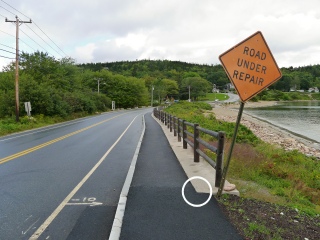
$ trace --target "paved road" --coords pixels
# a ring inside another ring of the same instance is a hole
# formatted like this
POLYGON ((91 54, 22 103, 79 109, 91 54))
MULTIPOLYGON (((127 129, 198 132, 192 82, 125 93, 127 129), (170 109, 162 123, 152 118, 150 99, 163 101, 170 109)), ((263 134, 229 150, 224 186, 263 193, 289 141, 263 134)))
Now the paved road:
POLYGON ((240 100, 240 99, 238 94, 228 93, 229 99, 228 99, 222 102, 236 102, 240 100))
MULTIPOLYGON (((135 172, 129 192, 123 222, 120 240, 147 240, 151 239, 168 240, 182 239, 186 240, 202 239, 215 239, 219 240, 228 239, 241 239, 229 222, 226 219, 213 197, 209 203, 202 207, 198 208, 191 207, 183 200, 181 192, 183 184, 188 179, 170 146, 161 128, 155 120, 148 113, 146 116, 146 130, 138 158, 135 172)), ((205 202, 208 198, 208 194, 197 194, 189 182, 186 186, 185 191, 186 199, 193 204, 200 204, 205 202)))
POLYGON ((108 239, 119 197, 126 175, 143 128, 142 115, 152 110, 150 109, 141 110, 114 112, 31 131, 0 138, 0 239, 64 239, 108 239))

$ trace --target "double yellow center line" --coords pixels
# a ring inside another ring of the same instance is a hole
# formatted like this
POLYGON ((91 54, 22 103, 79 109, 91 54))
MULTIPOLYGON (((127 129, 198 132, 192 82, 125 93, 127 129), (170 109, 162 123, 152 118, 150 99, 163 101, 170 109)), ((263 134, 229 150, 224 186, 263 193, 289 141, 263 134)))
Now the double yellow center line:
POLYGON ((0 164, 10 161, 14 159, 30 153, 35 151, 52 144, 67 138, 77 134, 85 131, 99 125, 118 117, 127 113, 122 113, 124 114, 121 114, 103 121, 97 123, 82 129, 76 131, 63 136, 52 140, 36 146, 25 150, 12 155, 8 156, 4 158, 0 159, 0 164))

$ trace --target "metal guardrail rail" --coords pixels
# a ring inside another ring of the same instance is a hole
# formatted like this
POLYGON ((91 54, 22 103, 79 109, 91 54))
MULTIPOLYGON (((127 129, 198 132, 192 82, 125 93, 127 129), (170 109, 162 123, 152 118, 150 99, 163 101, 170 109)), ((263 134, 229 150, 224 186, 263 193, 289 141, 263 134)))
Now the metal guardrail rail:
POLYGON ((174 135, 178 140, 179 142, 183 141, 183 149, 187 149, 188 144, 193 148, 194 156, 194 162, 199 162, 199 156, 203 157, 216 171, 215 187, 219 187, 222 179, 223 161, 224 148, 225 140, 225 132, 221 131, 217 132, 202 128, 196 123, 191 123, 179 118, 169 114, 165 112, 160 108, 154 108, 153 112, 154 116, 167 126, 174 135), (217 138, 217 147, 214 146, 200 138, 200 133, 206 134, 213 137, 217 138), (200 145, 202 146, 202 149, 207 149, 216 154, 216 158, 215 160, 209 157, 205 152, 201 150, 200 145), (187 131, 192 128, 193 132, 187 131))

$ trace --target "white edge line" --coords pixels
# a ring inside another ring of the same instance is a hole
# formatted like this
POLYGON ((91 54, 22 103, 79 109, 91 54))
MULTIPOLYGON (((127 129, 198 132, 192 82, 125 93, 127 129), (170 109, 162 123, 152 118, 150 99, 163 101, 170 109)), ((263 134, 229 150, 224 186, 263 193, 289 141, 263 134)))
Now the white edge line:
POLYGON ((108 150, 103 156, 96 164, 87 174, 78 184, 67 196, 60 204, 45 221, 33 234, 29 239, 30 240, 35 240, 39 238, 40 236, 51 223, 57 216, 67 204, 70 200, 82 186, 89 178, 95 171, 105 159, 107 156, 121 139, 130 127, 135 120, 139 115, 137 115, 131 122, 119 137, 108 150))
POLYGON ((135 152, 129 169, 122 189, 119 200, 112 227, 109 237, 109 240, 118 240, 120 237, 123 220, 125 210, 126 206, 127 198, 129 190, 133 177, 137 160, 141 145, 144 136, 145 130, 145 119, 143 114, 143 128, 140 139, 137 145, 136 151, 135 152))

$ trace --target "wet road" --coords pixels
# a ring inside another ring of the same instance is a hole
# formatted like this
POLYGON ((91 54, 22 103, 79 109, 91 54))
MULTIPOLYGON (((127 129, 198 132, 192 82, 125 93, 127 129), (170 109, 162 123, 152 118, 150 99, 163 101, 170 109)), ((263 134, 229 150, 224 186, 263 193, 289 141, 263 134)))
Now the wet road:
POLYGON ((112 112, 93 117, 85 118, 35 130, 29 131, 0 138, 0 239, 107 239, 109 235, 121 190, 144 125, 142 123, 143 115, 152 109, 112 112))

